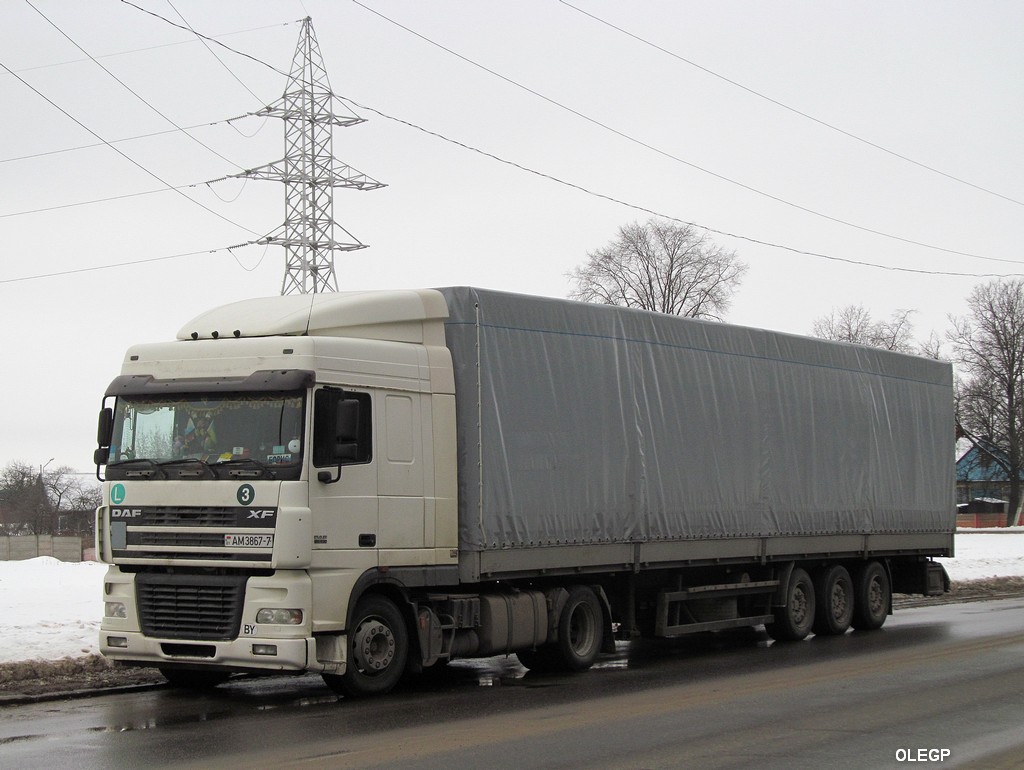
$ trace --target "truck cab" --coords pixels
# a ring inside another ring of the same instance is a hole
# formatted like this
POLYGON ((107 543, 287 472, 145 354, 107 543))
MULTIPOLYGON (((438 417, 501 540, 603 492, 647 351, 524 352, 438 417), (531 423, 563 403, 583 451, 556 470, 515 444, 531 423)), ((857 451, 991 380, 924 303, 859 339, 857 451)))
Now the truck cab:
POLYGON ((112 660, 159 667, 172 681, 216 681, 234 670, 315 671, 343 674, 347 660, 344 638, 355 588, 388 581, 389 569, 450 567, 458 561, 454 434, 455 426, 451 357, 444 343, 445 302, 437 292, 377 293, 278 297, 232 304, 194 319, 169 343, 134 346, 127 352, 121 374, 107 388, 100 420, 97 466, 106 466, 102 505, 97 512, 97 555, 110 565, 104 583, 105 613, 101 629, 101 651, 112 660))

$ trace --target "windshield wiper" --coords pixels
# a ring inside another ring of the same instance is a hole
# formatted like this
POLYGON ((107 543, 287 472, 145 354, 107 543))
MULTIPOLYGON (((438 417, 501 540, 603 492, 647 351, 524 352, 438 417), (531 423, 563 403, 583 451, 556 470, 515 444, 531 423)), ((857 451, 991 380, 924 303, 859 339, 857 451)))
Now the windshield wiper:
POLYGON ((109 463, 108 467, 121 469, 125 471, 125 475, 129 477, 136 477, 151 478, 158 473, 163 475, 159 468, 159 464, 154 460, 147 458, 135 458, 118 461, 113 463, 109 463), (128 466, 147 464, 148 468, 137 470, 129 470, 128 466))
POLYGON ((246 465, 250 466, 248 469, 234 468, 228 470, 228 474, 235 478, 263 478, 274 475, 266 464, 259 460, 252 458, 233 458, 235 459, 223 460, 213 464, 217 469, 226 466, 239 466, 246 465))
MULTIPOLYGON (((199 465, 199 474, 211 478, 216 478, 216 475, 208 463, 198 458, 181 458, 164 461, 158 464, 160 468, 166 469, 178 465, 199 465)), ((183 475, 183 471, 178 470, 179 477, 183 475)))

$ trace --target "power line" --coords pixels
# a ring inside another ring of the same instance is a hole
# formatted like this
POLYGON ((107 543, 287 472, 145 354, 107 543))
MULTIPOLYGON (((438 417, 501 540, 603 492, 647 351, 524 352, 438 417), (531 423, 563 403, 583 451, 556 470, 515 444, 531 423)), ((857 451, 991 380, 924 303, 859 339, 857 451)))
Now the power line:
MULTIPOLYGON (((783 250, 795 254, 848 264, 897 272, 939 276, 981 278, 1000 278, 1024 276, 1018 273, 1004 274, 957 272, 908 268, 845 258, 827 254, 799 249, 714 228, 666 214, 601 193, 509 160, 399 118, 390 115, 348 97, 337 96, 359 109, 371 112, 385 119, 393 121, 530 174, 579 191, 592 196, 645 213, 726 237, 734 238, 758 245, 783 250)), ((977 259, 1016 264, 1024 264, 1020 261, 981 256, 977 259)))
MULTIPOLYGON (((165 48, 191 44, 194 40, 179 41, 114 52, 107 54, 97 54, 94 58, 99 59, 112 58, 165 48)), ((24 68, 15 70, 20 73, 92 61, 91 58, 83 58, 45 64, 24 68)), ((298 22, 291 21, 225 33, 216 37, 228 37, 280 27, 286 27, 298 22)))
POLYGON ((247 242, 229 246, 182 253, 171 255, 134 260, 118 263, 73 269, 48 273, 4 279, 0 279, 0 284, 16 283, 104 270, 170 260, 225 251, 233 252, 233 250, 253 244, 247 242))
MULTIPOLYGON (((158 19, 177 28, 195 35, 202 39, 220 46, 231 52, 249 59, 257 63, 261 64, 288 78, 289 74, 250 54, 235 49, 212 37, 202 34, 182 25, 176 23, 160 15, 127 0, 120 0, 124 4, 130 6, 141 12, 158 19)), ((299 20, 291 23, 300 23, 304 20, 299 20)))
POLYGON ((43 157, 65 153, 123 143, 140 139, 150 138, 177 133, 182 130, 187 131, 199 128, 218 125, 222 123, 227 123, 252 116, 248 114, 227 119, 188 126, 183 129, 175 128, 117 139, 64 148, 8 158, 0 158, 0 164, 43 157))
POLYGON ((197 185, 187 185, 176 188, 164 188, 112 196, 85 201, 81 201, 65 204, 61 204, 40 208, 0 214, 0 219, 33 214, 44 213, 81 206, 114 201, 119 200, 165 192, 174 189, 185 189, 189 187, 194 187, 197 185))
POLYGON ((237 223, 189 196, 123 152, 61 107, 0 61, 1 68, 53 107, 126 160, 159 182, 165 187, 177 193, 190 202, 228 223, 232 225, 255 235, 260 235, 255 231, 237 223))
POLYGON ((66 39, 119 84, 139 100, 176 129, 205 149, 231 165, 240 168, 240 164, 235 163, 201 141, 189 133, 128 85, 107 68, 87 51, 54 22, 43 13, 29 0, 25 0, 26 4, 66 39))
POLYGON ((188 28, 191 33, 196 36, 209 53, 215 58, 234 80, 240 84, 252 97, 259 101, 259 97, 235 74, 213 50, 205 39, 197 34, 194 28, 187 21, 170 0, 166 0, 171 8, 188 28))
MULTIPOLYGON (((658 212, 652 209, 634 204, 600 193, 588 189, 582 186, 530 168, 459 141, 455 140, 406 120, 392 116, 372 107, 360 103, 353 99, 339 96, 342 100, 347 101, 361 109, 370 111, 388 120, 396 122, 464 149, 481 155, 526 172, 601 199, 639 211, 683 224, 694 226, 712 233, 742 240, 759 245, 786 251, 796 254, 859 266, 890 271, 939 276, 978 278, 995 278, 1018 277, 1022 275, 1017 273, 1003 274, 955 272, 913 269, 850 259, 822 253, 809 251, 712 228, 658 212)), ((67 271, 60 273, 32 276, 15 279, 2 279, 0 283, 8 283, 17 281, 30 280, 90 270, 106 269, 152 261, 170 259, 204 253, 211 253, 217 249, 208 252, 202 251, 123 263, 92 268, 84 268, 78 271, 67 271)), ((272 65, 251 55, 236 50, 219 41, 213 41, 235 54, 244 56, 278 73, 288 75, 272 65)), ((19 77, 18 79, 55 107, 88 131, 94 136, 101 139, 102 144, 111 145, 67 113, 19 77)), ((126 4, 179 28, 180 26, 154 13, 135 5, 127 0, 121 0, 126 4)), ((984 260, 1018 264, 1022 263, 1012 260, 1000 259, 981 255, 963 254, 965 256, 984 260)), ((150 194, 158 191, 148 191, 119 197, 150 194)), ((0 62, 0 66, 10 74, 18 76, 11 70, 0 62)), ((240 244, 236 246, 226 248, 231 249, 250 244, 240 244)), ((201 206, 198 202, 184 196, 189 200, 201 206)), ((242 227, 255 235, 255 231, 242 227)), ((209 38, 193 31, 198 36, 209 38)), ((177 189, 165 184, 168 189, 177 189)), ((132 163, 138 164, 125 156, 132 163)), ((144 168, 152 176, 156 176, 144 168)), ((102 200, 111 200, 115 198, 102 200)))
POLYGON ((483 65, 423 35, 357 0, 350 0, 356 5, 397 27, 475 67, 594 125, 666 158, 763 197, 826 220, 865 232, 901 242, 959 256, 984 258, 973 253, 960 251, 899 236, 841 219, 790 201, 707 169, 648 143, 587 115, 523 84, 483 65))
POLYGON ((731 79, 644 38, 574 5, 566 0, 556 0, 567 7, 633 39, 744 91, 788 111, 863 144, 918 167, 1017 205, 1024 206, 1024 202, 943 171, 859 136, 795 108, 731 79))

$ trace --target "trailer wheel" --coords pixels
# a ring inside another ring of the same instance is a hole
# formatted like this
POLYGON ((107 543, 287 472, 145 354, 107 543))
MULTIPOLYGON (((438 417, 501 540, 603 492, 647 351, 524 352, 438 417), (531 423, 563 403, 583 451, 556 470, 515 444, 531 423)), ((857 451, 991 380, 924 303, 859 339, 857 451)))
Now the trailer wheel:
POLYGON ((229 672, 212 670, 183 669, 171 667, 161 667, 159 671, 172 687, 197 690, 211 689, 227 681, 230 676, 229 672))
POLYGON ((393 689, 404 673, 408 656, 408 632, 404 621, 395 604, 385 597, 371 595, 360 600, 354 613, 352 626, 348 635, 348 657, 346 671, 344 675, 323 674, 322 678, 329 687, 340 694, 353 698, 384 694, 393 689))
POLYGON ((774 639, 780 641, 798 641, 804 639, 812 630, 815 614, 815 598, 814 587, 810 577, 804 569, 798 567, 793 569, 786 593, 786 606, 773 609, 774 621, 765 625, 767 633, 774 639))
POLYGON ((851 625, 857 630, 874 630, 880 628, 886 621, 891 603, 891 589, 889 579, 885 569, 879 561, 871 561, 861 566, 856 570, 853 581, 854 591, 854 611, 851 625))
POLYGON ((817 571, 814 577, 816 608, 813 630, 816 635, 843 635, 851 625, 855 605, 853 584, 849 572, 842 565, 833 565, 817 571))

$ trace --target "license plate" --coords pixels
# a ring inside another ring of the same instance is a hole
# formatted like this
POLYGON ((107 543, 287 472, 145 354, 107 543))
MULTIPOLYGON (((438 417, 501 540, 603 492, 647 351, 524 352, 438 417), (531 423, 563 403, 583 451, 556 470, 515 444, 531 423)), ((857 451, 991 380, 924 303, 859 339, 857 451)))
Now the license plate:
POLYGON ((224 547, 270 548, 273 547, 274 536, 270 534, 224 534, 224 547))

